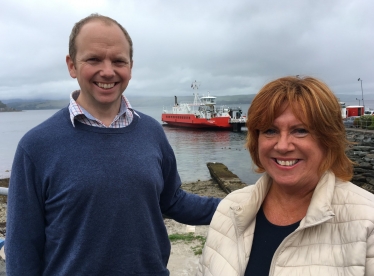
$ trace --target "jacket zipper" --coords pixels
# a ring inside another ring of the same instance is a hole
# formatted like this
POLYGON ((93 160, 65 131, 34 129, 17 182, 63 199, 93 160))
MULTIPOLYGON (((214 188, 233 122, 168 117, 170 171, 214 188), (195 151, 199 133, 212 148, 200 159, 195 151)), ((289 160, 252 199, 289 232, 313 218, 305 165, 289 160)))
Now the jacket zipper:
POLYGON ((235 207, 235 210, 231 209, 231 219, 232 219, 236 235, 238 244, 237 248, 238 254, 239 271, 239 275, 242 276, 244 275, 243 268, 243 259, 245 260, 244 255, 243 257, 244 249, 244 239, 241 238, 243 237, 239 235, 239 233, 235 218, 235 211, 239 211, 240 209, 240 207, 235 207))
POLYGON ((297 229, 283 240, 275 252, 273 256, 270 268, 269 275, 269 276, 273 276, 274 274, 275 264, 274 266, 275 261, 278 257, 278 255, 280 255, 284 248, 283 244, 284 244, 294 235, 298 232, 299 232, 306 229, 323 223, 328 220, 332 218, 334 216, 329 216, 323 220, 315 223, 302 228, 297 229))

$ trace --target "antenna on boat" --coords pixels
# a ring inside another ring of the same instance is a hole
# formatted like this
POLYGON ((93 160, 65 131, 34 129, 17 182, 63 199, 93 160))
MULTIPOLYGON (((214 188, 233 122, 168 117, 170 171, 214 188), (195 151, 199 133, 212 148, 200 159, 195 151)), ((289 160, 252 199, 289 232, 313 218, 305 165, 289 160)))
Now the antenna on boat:
MULTIPOLYGON (((199 96, 199 94, 194 92, 193 95, 194 95, 194 99, 193 106, 199 106, 201 104, 199 96)), ((196 80, 191 84, 191 88, 194 90, 197 90, 199 88, 200 84, 200 82, 199 84, 196 80)))
POLYGON ((199 88, 200 84, 199 83, 198 84, 196 80, 191 84, 191 88, 194 89, 194 90, 199 88))

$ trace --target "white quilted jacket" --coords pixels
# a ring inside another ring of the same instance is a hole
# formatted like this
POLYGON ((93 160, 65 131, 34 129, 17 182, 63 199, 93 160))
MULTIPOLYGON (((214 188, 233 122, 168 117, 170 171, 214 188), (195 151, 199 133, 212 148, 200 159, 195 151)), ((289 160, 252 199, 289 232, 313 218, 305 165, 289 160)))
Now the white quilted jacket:
MULTIPOLYGON (((335 177, 334 173, 326 172, 319 182, 315 190, 305 218, 300 223, 299 227, 280 244, 273 257, 269 275, 283 276, 300 276, 315 275, 374 276, 374 195, 349 182, 343 182, 335 177)), ((229 194, 219 205, 210 225, 208 234, 202 257, 200 259, 197 275, 231 276, 244 275, 250 254, 254 232, 256 215, 270 187, 269 176, 265 174, 255 184, 229 194)))

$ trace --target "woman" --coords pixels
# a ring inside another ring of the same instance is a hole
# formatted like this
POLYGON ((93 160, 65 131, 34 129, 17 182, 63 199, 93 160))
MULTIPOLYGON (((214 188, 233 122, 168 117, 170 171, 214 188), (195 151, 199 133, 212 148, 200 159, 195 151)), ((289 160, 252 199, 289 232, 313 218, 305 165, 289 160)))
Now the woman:
POLYGON ((247 121, 248 133, 246 146, 250 153, 257 172, 264 174, 255 184, 229 194, 219 205, 210 225, 207 240, 200 261, 198 275, 253 275, 257 276, 266 275, 374 275, 374 195, 349 182, 353 174, 353 164, 346 156, 345 151, 349 143, 346 139, 339 102, 329 88, 322 82, 314 78, 284 77, 271 82, 263 87, 253 100, 249 109, 247 121))

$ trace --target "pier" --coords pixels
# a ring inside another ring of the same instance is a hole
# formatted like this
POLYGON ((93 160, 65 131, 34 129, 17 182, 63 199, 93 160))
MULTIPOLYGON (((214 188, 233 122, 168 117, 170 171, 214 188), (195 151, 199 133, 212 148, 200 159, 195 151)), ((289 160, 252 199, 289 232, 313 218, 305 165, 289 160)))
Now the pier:
POLYGON ((233 191, 243 188, 247 186, 247 184, 242 182, 238 176, 234 174, 222 163, 212 162, 208 162, 207 166, 210 172, 211 176, 218 184, 222 190, 228 194, 232 192, 233 191))

